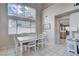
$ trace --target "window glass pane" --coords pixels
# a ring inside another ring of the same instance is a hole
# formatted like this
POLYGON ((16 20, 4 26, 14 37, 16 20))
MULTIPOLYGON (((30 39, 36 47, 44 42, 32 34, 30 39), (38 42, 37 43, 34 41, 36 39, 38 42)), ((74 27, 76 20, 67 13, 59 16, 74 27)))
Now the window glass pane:
POLYGON ((30 21, 26 21, 26 27, 28 27, 29 29, 30 25, 30 21))
POLYGON ((30 30, 30 28, 26 28, 26 32, 24 33, 31 33, 30 30))
POLYGON ((32 19, 33 20, 35 20, 36 12, 35 13, 36 10, 32 8, 25 6, 25 16, 26 16, 32 19))
POLYGON ((36 29, 35 22, 31 22, 31 33, 35 33, 36 31, 36 29))
POLYGON ((31 22, 31 28, 35 28, 35 22, 31 22))
POLYGON ((21 16, 25 16, 25 7, 24 6, 18 5, 18 15, 21 16))
POLYGON ((9 34, 16 34, 16 32, 15 28, 9 28, 9 34))
POLYGON ((30 12, 33 20, 35 20, 36 16, 35 18, 36 15, 36 13, 35 9, 31 8, 30 7, 30 12))
POLYGON ((17 20, 17 27, 25 27, 26 26, 26 22, 24 21, 17 20))
POLYGON ((50 24, 44 24, 44 30, 49 30, 50 28, 50 24))
POLYGON ((31 33, 35 33, 36 31, 36 29, 35 28, 31 28, 31 33))
POLYGON ((16 4, 8 4, 8 15, 16 15, 17 9, 17 8, 16 4))
POLYGON ((17 26, 20 27, 29 28, 30 26, 30 21, 22 21, 18 20, 17 22, 17 26))
POLYGON ((18 31, 17 32, 18 34, 25 33, 30 33, 30 28, 24 28, 18 27, 18 31))
POLYGON ((17 33, 19 34, 24 32, 25 31, 25 27, 23 26, 25 26, 25 22, 23 21, 17 20, 17 33))
POLYGON ((16 21, 15 20, 9 19, 9 34, 15 34, 16 32, 16 21))
POLYGON ((26 17, 31 16, 30 8, 26 6, 25 9, 25 16, 28 16, 26 17))

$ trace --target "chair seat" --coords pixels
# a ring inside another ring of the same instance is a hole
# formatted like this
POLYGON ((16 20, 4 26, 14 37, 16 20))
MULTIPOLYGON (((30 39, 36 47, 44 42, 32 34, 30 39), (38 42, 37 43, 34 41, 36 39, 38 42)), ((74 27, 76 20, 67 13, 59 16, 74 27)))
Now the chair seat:
POLYGON ((37 43, 40 44, 45 44, 43 42, 39 42, 41 43, 37 43))
POLYGON ((29 45, 26 47, 32 47, 37 45, 29 45))

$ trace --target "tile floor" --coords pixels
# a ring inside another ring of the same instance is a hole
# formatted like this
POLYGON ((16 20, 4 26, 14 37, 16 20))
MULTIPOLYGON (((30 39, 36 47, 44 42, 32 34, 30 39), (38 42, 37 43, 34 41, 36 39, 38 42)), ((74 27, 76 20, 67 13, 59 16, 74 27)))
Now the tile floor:
MULTIPOLYGON (((35 52, 34 51, 30 51, 32 52, 28 54, 29 53, 25 52, 24 51, 23 56, 67 56, 69 55, 64 52, 65 50, 65 45, 56 45, 54 46, 50 47, 52 46, 47 46, 43 48, 41 48, 35 52)), ((12 49, 7 49, 9 50, 0 51, 0 56, 15 56, 14 50, 12 49)), ((19 56, 19 53, 18 54, 19 56)))

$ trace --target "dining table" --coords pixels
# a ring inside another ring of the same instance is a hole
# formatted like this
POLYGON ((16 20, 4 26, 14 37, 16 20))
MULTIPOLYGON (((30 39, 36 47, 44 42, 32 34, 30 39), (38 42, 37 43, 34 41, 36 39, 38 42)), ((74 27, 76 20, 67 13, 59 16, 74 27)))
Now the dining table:
POLYGON ((21 37, 17 37, 18 42, 19 40, 20 46, 20 55, 24 54, 23 53, 23 43, 29 43, 29 42, 38 40, 37 37, 38 36, 25 36, 21 37))

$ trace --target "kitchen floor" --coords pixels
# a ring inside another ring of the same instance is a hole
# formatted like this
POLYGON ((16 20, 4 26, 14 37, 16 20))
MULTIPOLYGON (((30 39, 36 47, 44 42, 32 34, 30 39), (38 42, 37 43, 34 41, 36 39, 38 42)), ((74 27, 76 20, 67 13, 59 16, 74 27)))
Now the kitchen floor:
MULTIPOLYGON (((53 46, 47 46, 43 48, 41 48, 35 52, 34 51, 30 51, 32 52, 28 54, 27 52, 23 52, 23 56, 68 56, 68 54, 65 54, 65 47, 66 49, 65 45, 57 45, 53 46)), ((1 56, 15 56, 14 49, 8 49, 4 50, 1 50, 0 53, 1 56)), ((19 51, 18 54, 19 56, 19 51)))

